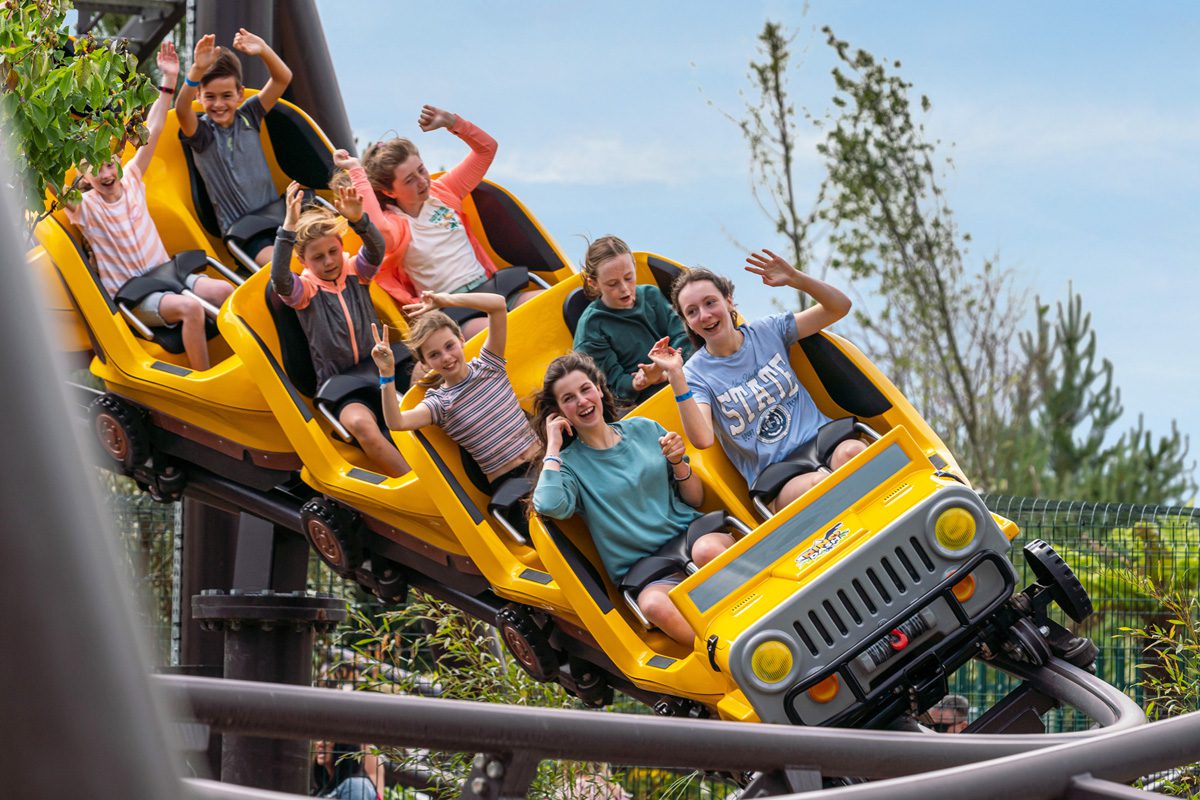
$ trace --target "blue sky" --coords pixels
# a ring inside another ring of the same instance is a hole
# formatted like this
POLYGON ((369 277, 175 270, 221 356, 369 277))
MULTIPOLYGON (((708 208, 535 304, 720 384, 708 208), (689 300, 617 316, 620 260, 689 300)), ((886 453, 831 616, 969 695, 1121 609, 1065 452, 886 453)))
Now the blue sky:
MULTIPOLYGON (((1068 281, 1081 293, 1099 336, 1100 354, 1114 361, 1129 424, 1142 411, 1152 429, 1163 432, 1174 417, 1200 453, 1200 380, 1194 353, 1200 280, 1195 245, 1200 177, 1200 108, 1196 101, 1200 5, 1181 2, 1129 5, 1109 3, 810 2, 542 2, 423 4, 317 0, 352 125, 364 142, 394 130, 417 141, 431 168, 457 164, 466 147, 447 133, 420 134, 414 120, 426 101, 464 115, 498 138, 501 149, 490 176, 518 194, 573 259, 582 256, 584 238, 616 232, 633 246, 735 275, 741 309, 751 317, 770 312, 773 293, 740 271, 746 247, 782 246, 750 195, 747 151, 737 131, 717 109, 738 112, 759 30, 768 18, 796 30, 790 88, 796 105, 824 112, 833 91, 829 71, 833 61, 819 29, 830 24, 838 36, 881 57, 902 61, 902 75, 934 103, 926 128, 956 165, 943 182, 961 228, 974 236, 972 259, 995 255, 1031 293, 1052 301, 1065 297, 1068 281)), ((812 198, 823 173, 808 130, 798 176, 802 198, 812 198)))

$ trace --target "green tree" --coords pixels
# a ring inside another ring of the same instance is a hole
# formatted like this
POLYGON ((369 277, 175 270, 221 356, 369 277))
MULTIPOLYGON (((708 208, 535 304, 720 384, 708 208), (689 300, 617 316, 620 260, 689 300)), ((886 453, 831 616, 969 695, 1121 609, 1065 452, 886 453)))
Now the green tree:
MULTIPOLYGON (((745 103, 745 118, 727 117, 738 126, 749 147, 753 174, 751 185, 755 200, 774 225, 776 231, 789 242, 791 263, 807 270, 810 254, 805 242, 805 228, 796 187, 795 169, 798 137, 795 110, 787 91, 787 72, 790 60, 790 46, 795 34, 789 36, 779 24, 768 21, 758 39, 759 60, 751 62, 749 76, 756 94, 755 99, 745 103)), ((798 301, 802 309, 810 301, 806 294, 797 292, 798 301)))
POLYGON ((792 35, 775 22, 765 23, 749 75, 754 97, 737 123, 751 152, 755 197, 780 234, 789 240, 796 265, 811 271, 816 247, 829 252, 827 264, 849 275, 866 299, 855 311, 856 339, 940 433, 975 484, 993 491, 1152 503, 1183 500, 1195 491, 1194 464, 1187 462, 1188 441, 1174 428, 1169 436, 1154 438, 1140 422, 1115 441, 1111 431, 1123 412, 1108 360, 1097 361, 1097 341, 1079 296, 1071 291, 1053 326, 1039 300, 1034 331, 1020 332, 1027 294, 994 259, 972 259, 969 234, 960 231, 942 185, 938 142, 928 140, 922 120, 932 107, 928 97, 911 98, 912 85, 899 77, 900 63, 884 61, 837 38, 828 27, 822 29, 834 57, 832 110, 821 118, 806 113, 807 122, 824 135, 816 148, 827 170, 809 214, 800 215, 796 176, 798 118, 787 87, 792 35))
POLYGON ((65 181, 69 170, 82 161, 102 164, 131 141, 140 146, 147 138, 143 114, 155 95, 155 89, 146 76, 138 73, 136 60, 121 41, 104 42, 89 36, 72 42, 65 23, 68 0, 5 0, 0 6, 0 75, 4 76, 0 100, 4 142, 13 161, 23 167, 26 185, 25 206, 32 215, 45 213, 45 192, 49 188, 57 197, 78 201, 79 189, 65 181))
MULTIPOLYGON (((1012 344, 1020 314, 1018 293, 1014 292, 1010 273, 986 258, 975 271, 967 267, 969 235, 960 233, 939 180, 934 144, 926 138, 923 124, 915 118, 909 95, 911 85, 898 76, 899 63, 885 63, 839 39, 826 27, 825 36, 838 61, 832 72, 835 88, 832 115, 813 122, 826 134, 818 149, 828 172, 819 189, 815 209, 804 223, 805 231, 827 229, 832 266, 877 289, 880 301, 855 316, 868 346, 901 389, 931 419, 975 481, 991 486, 1004 471, 998 448, 1019 383, 1020 359, 1012 344)), ((931 108, 930 101, 922 95, 918 104, 923 114, 931 108)))
POLYGON ((1154 440, 1139 415, 1138 424, 1114 440, 1112 429, 1123 413, 1119 390, 1114 384, 1112 362, 1097 357, 1097 337, 1079 294, 1068 288, 1068 300, 1057 304, 1054 324, 1050 323, 1048 306, 1038 301, 1034 330, 1021 332, 1020 343, 1028 367, 1022 387, 1031 399, 1013 420, 1010 441, 1030 459, 1022 468, 1010 471, 1005 489, 1012 493, 1069 497, 1084 500, 1158 504, 1180 501, 1195 492, 1194 469, 1187 459, 1188 443, 1172 422, 1171 434, 1154 440))

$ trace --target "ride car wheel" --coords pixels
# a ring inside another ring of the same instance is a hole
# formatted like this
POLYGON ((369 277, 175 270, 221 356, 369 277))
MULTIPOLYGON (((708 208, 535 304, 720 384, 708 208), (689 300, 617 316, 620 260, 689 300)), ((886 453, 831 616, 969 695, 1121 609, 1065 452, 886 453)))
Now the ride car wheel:
POLYGON ((354 513, 340 504, 325 498, 316 498, 305 503, 300 512, 302 528, 308 540, 318 555, 334 572, 343 577, 351 577, 357 564, 361 560, 358 532, 358 519, 354 513))
POLYGON ((144 420, 138 411, 123 401, 110 394, 105 394, 93 400, 90 406, 90 414, 93 430, 103 451, 126 471, 143 464, 150 455, 149 436, 144 420))
POLYGON ((506 645, 518 662, 535 680, 546 682, 553 680, 558 674, 558 656, 550 645, 545 635, 527 611, 519 606, 511 604, 497 612, 496 624, 506 645))
POLYGON ((1078 623, 1090 616, 1093 610, 1093 605, 1087 592, 1070 567, 1054 549, 1051 545, 1039 538, 1025 545, 1023 550, 1026 561, 1040 584, 1051 589, 1051 596, 1059 607, 1073 620, 1078 623))

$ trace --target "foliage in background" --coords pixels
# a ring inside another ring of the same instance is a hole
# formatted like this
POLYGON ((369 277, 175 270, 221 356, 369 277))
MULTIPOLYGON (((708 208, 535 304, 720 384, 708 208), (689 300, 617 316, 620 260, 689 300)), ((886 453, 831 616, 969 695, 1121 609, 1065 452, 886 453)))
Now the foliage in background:
MULTIPOLYGON (((752 174, 751 189, 757 204, 774 225, 776 232, 788 241, 791 264, 800 265, 810 262, 794 174, 798 137, 794 106, 788 94, 786 76, 794 34, 789 36, 780 24, 768 21, 757 39, 761 61, 751 61, 750 78, 757 97, 745 103, 745 117, 740 119, 728 114, 724 115, 738 126, 750 150, 752 174)), ((798 304, 803 309, 810 301, 809 296, 798 292, 798 304)))
POLYGON ((15 163, 23 167, 26 182, 25 207, 33 215, 43 214, 47 187, 59 197, 78 202, 79 188, 66 183, 67 172, 80 162, 104 163, 128 141, 140 146, 146 141, 145 112, 157 93, 151 81, 137 71, 137 60, 120 41, 103 42, 90 35, 72 43, 64 20, 70 4, 67 0, 4 0, 0 17, 0 109, 5 147, 15 163))
POLYGON ((1119 502, 1154 503, 1189 498, 1196 490, 1193 465, 1188 463, 1188 443, 1172 421, 1171 435, 1154 439, 1139 414, 1137 425, 1113 440, 1112 429, 1123 413, 1119 389, 1113 385, 1113 364, 1107 359, 1097 360, 1097 336, 1090 326, 1090 314, 1083 311, 1082 297, 1069 288, 1067 303, 1058 302, 1053 324, 1049 317, 1049 307, 1038 301, 1035 330, 1021 332, 1020 342, 1024 357, 1026 381, 1019 381, 1009 440, 1018 443, 1010 456, 1010 476, 1027 494, 1119 502))
MULTIPOLYGON (((494 629, 441 602, 414 590, 406 607, 372 614, 356 612, 342 641, 364 658, 357 665, 376 663, 383 668, 367 669, 358 676, 358 688, 408 694, 428 694, 434 686, 438 697, 548 708, 584 708, 579 702, 554 683, 541 683, 531 678, 507 652, 494 629)), ((680 774, 669 770, 635 769, 615 772, 601 764, 543 760, 529 794, 530 798, 634 798, 638 800, 670 800, 674 798, 724 798, 734 787, 704 780, 699 774, 680 774)), ((385 748, 381 752, 403 771, 441 777, 441 786, 423 790, 431 798, 457 798, 470 767, 471 755, 385 748)))
MULTIPOLYGON (((1139 586, 1142 593, 1153 600, 1165 612, 1163 620, 1144 627, 1122 628, 1120 633, 1142 648, 1147 662, 1138 665, 1142 675, 1139 685, 1143 691, 1145 712, 1151 721, 1169 718, 1200 710, 1200 600, 1195 595, 1195 584, 1186 587, 1184 592, 1177 584, 1166 585, 1134 572, 1127 572, 1122 577, 1125 582, 1139 586)), ((1144 787, 1168 796, 1194 797, 1200 782, 1197 764, 1143 782, 1144 787)))
POLYGON ((899 76, 900 63, 879 60, 822 29, 835 58, 833 109, 821 119, 804 111, 805 120, 824 136, 816 148, 827 169, 810 211, 802 216, 794 172, 797 161, 798 117, 787 88, 792 35, 775 22, 765 23, 749 74, 753 95, 742 118, 733 118, 749 147, 755 197, 780 234, 788 240, 796 266, 823 276, 830 266, 848 277, 869 300, 854 315, 859 343, 940 433, 973 482, 987 490, 1007 493, 1149 503, 1184 502, 1195 492, 1194 463, 1187 460, 1188 443, 1173 423, 1170 435, 1155 438, 1141 422, 1114 440, 1112 430, 1123 411, 1108 360, 1097 361, 1096 337, 1078 294, 1071 291, 1051 324, 1048 307, 1037 300, 1033 332, 1018 330, 1028 311, 1026 291, 991 258, 971 266, 970 235, 959 230, 943 188, 936 142, 928 140, 922 120, 932 107, 928 97, 911 100, 912 85, 899 76), (818 244, 827 261, 815 263, 818 244))

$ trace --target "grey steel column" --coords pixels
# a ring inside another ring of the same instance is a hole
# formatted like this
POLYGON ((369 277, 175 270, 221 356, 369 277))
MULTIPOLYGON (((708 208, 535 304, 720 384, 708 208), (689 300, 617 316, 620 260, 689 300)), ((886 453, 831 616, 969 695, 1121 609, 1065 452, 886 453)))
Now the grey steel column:
POLYGON ((136 634, 132 613, 134 602, 125 574, 118 566, 117 540, 95 492, 95 476, 90 473, 63 390, 64 365, 50 346, 56 336, 44 318, 45 300, 23 258, 24 232, 18 229, 20 191, 6 155, 0 151, 0 267, 6 279, 0 297, 0 364, 4 364, 4 389, 0 394, 0 440, 4 445, 0 466, 0 597, 8 611, 0 617, 0 715, 4 728, 4 746, 0 748, 0 769, 5 797, 84 797, 106 800, 177 797, 181 790, 155 697, 146 675, 149 653, 136 634))
MULTIPOLYGON (((193 599, 193 615, 212 629, 224 632, 224 678, 309 687, 311 683, 314 631, 329 629, 346 616, 345 602, 329 597, 309 596, 303 591, 279 593, 270 590, 248 593, 209 590, 193 599)), ((304 794, 308 790, 310 768, 308 740, 285 740, 227 733, 223 736, 220 773, 222 781, 261 788, 304 794)))
MULTIPOLYGON (((217 46, 231 47, 234 35, 243 27, 261 37, 275 49, 274 0, 240 0, 233 2, 226 0, 196 0, 193 41, 197 41, 202 36, 210 33, 215 34, 217 46)), ((245 86, 261 88, 269 76, 260 58, 237 54, 242 63, 245 86)), ((191 63, 191 53, 187 53, 184 60, 186 65, 191 63)))

